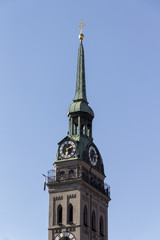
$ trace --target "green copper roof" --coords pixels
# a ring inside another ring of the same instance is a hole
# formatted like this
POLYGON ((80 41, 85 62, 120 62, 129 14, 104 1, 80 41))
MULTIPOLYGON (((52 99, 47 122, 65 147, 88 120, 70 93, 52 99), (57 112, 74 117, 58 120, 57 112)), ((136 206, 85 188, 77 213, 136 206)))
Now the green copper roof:
POLYGON ((88 105, 86 94, 85 77, 85 72, 84 55, 84 51, 82 42, 81 42, 79 47, 78 54, 77 75, 76 85, 76 89, 75 96, 73 102, 70 106, 68 114, 78 112, 84 112, 89 114, 93 117, 92 118, 94 117, 94 113, 93 111, 88 105))
POLYGON ((85 73, 84 56, 84 51, 82 41, 79 47, 78 54, 78 58, 77 73, 76 90, 74 101, 85 100, 83 101, 87 102, 86 92, 85 79, 85 73))
POLYGON ((94 113, 92 109, 89 107, 87 103, 82 101, 77 101, 79 102, 75 102, 71 104, 69 109, 69 113, 78 112, 83 112, 88 113, 93 117, 94 117, 94 113))

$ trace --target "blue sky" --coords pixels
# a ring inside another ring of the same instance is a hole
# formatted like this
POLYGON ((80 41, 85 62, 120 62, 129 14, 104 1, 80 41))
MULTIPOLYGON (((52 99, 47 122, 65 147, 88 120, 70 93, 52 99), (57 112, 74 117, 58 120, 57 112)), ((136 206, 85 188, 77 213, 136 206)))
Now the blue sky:
POLYGON ((0 203, 0 240, 41 240, 47 239, 48 213, 48 193, 43 191, 43 178, 41 174, 51 169, 56 156, 57 144, 66 134, 68 130, 68 123, 67 112, 75 93, 76 73, 77 58, 79 43, 78 37, 79 31, 77 27, 81 19, 86 23, 84 43, 86 72, 87 98, 96 115, 93 124, 93 133, 94 141, 102 155, 105 167, 106 180, 111 186, 111 200, 109 208, 109 240, 141 240, 160 239, 160 144, 160 73, 159 69, 160 57, 160 2, 156 0, 117 0, 111 1, 103 0, 97 1, 83 0, 79 1, 73 0, 63 1, 47 0, 0 0, 0 150, 0 162, 1 166, 0 183, 1 194, 0 203))

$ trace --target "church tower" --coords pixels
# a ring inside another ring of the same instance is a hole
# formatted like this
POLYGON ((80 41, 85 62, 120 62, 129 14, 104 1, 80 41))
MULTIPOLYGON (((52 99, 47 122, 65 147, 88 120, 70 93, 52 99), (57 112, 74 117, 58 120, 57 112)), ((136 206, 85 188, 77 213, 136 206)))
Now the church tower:
POLYGON ((84 51, 82 42, 84 36, 81 31, 79 36, 80 40, 80 44, 78 54, 77 75, 75 96, 72 104, 70 105, 68 113, 69 123, 69 131, 68 135, 58 143, 58 150, 56 160, 53 165, 55 170, 48 171, 47 184, 49 192, 49 229, 48 240, 108 240, 108 204, 110 200, 110 189, 108 185, 104 183, 105 176, 104 171, 103 161, 97 146, 94 144, 92 134, 92 123, 94 116, 93 110, 89 107, 86 94, 85 79, 84 51))

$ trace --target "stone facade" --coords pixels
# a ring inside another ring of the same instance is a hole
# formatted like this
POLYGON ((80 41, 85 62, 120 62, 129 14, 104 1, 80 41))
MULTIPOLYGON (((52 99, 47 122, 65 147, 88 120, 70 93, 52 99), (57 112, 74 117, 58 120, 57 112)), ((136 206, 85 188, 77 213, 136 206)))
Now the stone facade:
MULTIPOLYGON (((56 239, 62 233, 72 233, 76 240, 92 240, 90 239, 103 240, 101 239, 108 240, 108 228, 107 230, 108 222, 108 203, 110 199, 108 195, 100 190, 102 189, 97 189, 83 179, 82 175, 83 174, 79 175, 80 168, 84 168, 88 165, 83 162, 77 161, 71 162, 55 163, 54 165, 57 172, 63 170, 63 172, 68 173, 71 169, 75 171, 77 175, 72 176, 69 179, 67 175, 62 176, 64 177, 60 179, 54 178, 54 181, 48 182, 49 194, 49 240, 56 239), (68 222, 68 208, 71 203, 73 207, 73 219, 72 223, 68 222), (61 204, 62 210, 62 219, 61 223, 58 223, 58 208, 61 204), (95 228, 93 231, 92 224, 92 216, 93 210, 95 213, 95 228), (85 206, 87 210, 87 221, 88 222, 84 223, 84 210, 85 206), (103 220, 103 232, 100 232, 100 220, 101 216, 103 220)), ((104 176, 98 173, 97 174, 103 180, 104 176)), ((91 170, 92 176, 96 172, 92 173, 92 168, 91 170)))

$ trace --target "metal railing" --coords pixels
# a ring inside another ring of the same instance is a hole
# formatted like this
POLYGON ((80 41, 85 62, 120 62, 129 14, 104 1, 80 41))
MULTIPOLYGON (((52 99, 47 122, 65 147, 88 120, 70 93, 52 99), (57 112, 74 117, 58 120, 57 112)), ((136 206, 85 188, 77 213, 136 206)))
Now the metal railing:
POLYGON ((58 182, 74 179, 82 179, 86 182, 94 187, 99 191, 106 195, 106 196, 110 198, 110 186, 106 183, 102 183, 98 182, 94 179, 93 175, 89 174, 86 174, 83 172, 79 174, 75 173, 74 171, 70 171, 66 173, 63 171, 62 171, 55 176, 55 171, 53 170, 49 170, 51 171, 48 171, 47 179, 47 183, 58 182))

